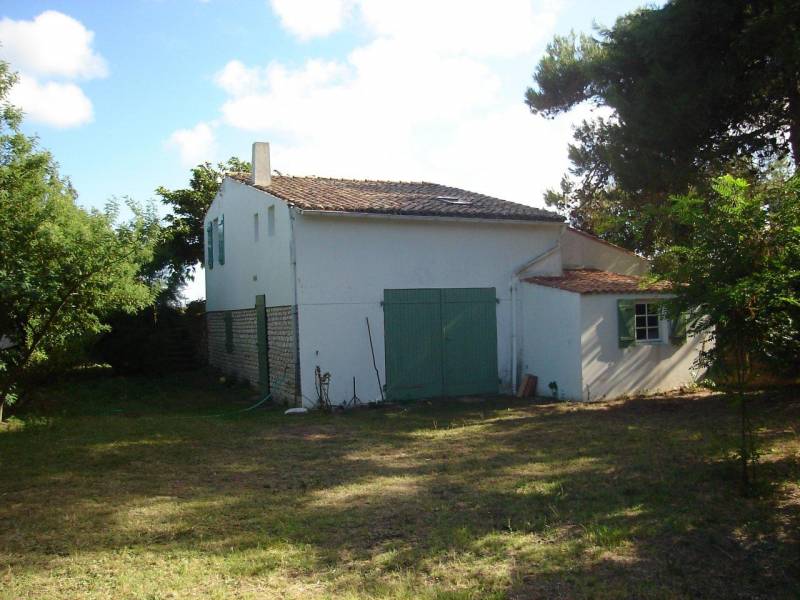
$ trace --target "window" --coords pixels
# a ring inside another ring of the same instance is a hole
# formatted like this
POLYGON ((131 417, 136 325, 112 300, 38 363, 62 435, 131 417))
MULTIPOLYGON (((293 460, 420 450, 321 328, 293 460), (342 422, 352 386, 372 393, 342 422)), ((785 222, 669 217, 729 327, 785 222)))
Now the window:
POLYGON ((660 341, 661 337, 660 332, 660 305, 656 303, 636 302, 635 307, 635 338, 637 342, 642 341, 660 341))
POLYGON ((436 196, 435 199, 449 204, 460 205, 469 205, 473 203, 469 200, 464 199, 453 196, 436 196))
POLYGON ((275 233, 275 209, 274 205, 268 208, 268 235, 272 237, 275 233))
POLYGON ((259 215, 260 214, 256 213, 253 216, 254 238, 254 242, 258 242, 259 240, 260 233, 259 228, 259 215))
POLYGON ((219 264, 222 265, 225 263, 225 251, 224 228, 224 215, 221 215, 218 221, 215 218, 215 223, 217 224, 218 240, 218 256, 219 264))

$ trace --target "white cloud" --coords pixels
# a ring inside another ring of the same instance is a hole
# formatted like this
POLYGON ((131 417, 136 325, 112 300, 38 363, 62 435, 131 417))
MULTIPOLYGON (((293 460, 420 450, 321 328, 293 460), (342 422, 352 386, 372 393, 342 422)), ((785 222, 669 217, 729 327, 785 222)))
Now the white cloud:
MULTIPOLYGON (((557 185, 567 165, 566 148, 576 114, 549 121, 530 115, 521 98, 537 57, 536 52, 552 34, 560 4, 555 0, 499 0, 493 3, 456 0, 347 0, 338 3, 344 16, 325 31, 329 32, 352 22, 364 28, 369 38, 341 61, 310 59, 296 66, 277 62, 250 66, 234 59, 215 75, 215 83, 229 95, 221 108, 223 123, 273 142, 273 164, 283 172, 347 177, 426 180, 450 184, 530 204, 540 204, 543 189, 557 185)), ((294 16, 311 24, 301 37, 299 21, 288 27, 281 3, 272 2, 286 28, 299 37, 309 38, 317 17, 300 11, 294 16)))
POLYGON ((80 21, 57 11, 47 10, 30 21, 3 18, 0 22, 0 57, 12 64, 14 68, 33 76, 54 76, 72 79, 105 77, 108 73, 106 62, 92 47, 94 33, 88 30, 80 21))
POLYGON ((350 5, 349 0, 271 0, 272 9, 278 16, 284 28, 302 40, 325 36, 341 28, 345 21, 350 5))
POLYGON ((416 48, 481 56, 512 56, 530 50, 542 34, 552 29, 562 0, 497 0, 493 2, 471 0, 271 0, 271 5, 286 30, 303 41, 332 34, 344 26, 350 13, 358 13, 365 28, 371 33, 383 38, 413 40, 416 48))
POLYGON ((92 47, 94 36, 81 22, 60 12, 48 10, 29 21, 6 18, 0 19, 0 58, 10 63, 12 69, 19 72, 20 78, 9 94, 10 102, 22 108, 28 118, 33 121, 59 128, 75 127, 91 122, 93 117, 92 102, 74 80, 104 77, 108 74, 106 62, 92 47))
POLYGON ((458 0, 359 0, 359 6, 365 25, 379 36, 393 39, 413 41, 415 47, 429 51, 452 53, 473 56, 495 56, 506 57, 515 56, 530 50, 553 26, 559 3, 554 0, 547 0, 534 3, 529 0, 466 1, 458 0))
POLYGON ((21 75, 19 81, 11 90, 9 94, 9 100, 12 104, 22 107, 27 117, 35 121, 45 123, 58 128, 66 128, 78 126, 91 122, 93 117, 92 103, 79 87, 72 83, 61 83, 49 82, 41 84, 33 77, 21 75))
POLYGON ((240 60, 232 60, 225 65, 225 67, 214 76, 214 80, 217 85, 228 93, 233 96, 240 96, 256 92, 261 88, 262 74, 262 70, 257 67, 246 67, 240 60))
POLYGON ((204 161, 212 159, 216 148, 216 140, 214 131, 211 124, 202 122, 189 129, 180 129, 173 132, 166 141, 166 146, 178 149, 182 165, 187 166, 194 166, 204 161))

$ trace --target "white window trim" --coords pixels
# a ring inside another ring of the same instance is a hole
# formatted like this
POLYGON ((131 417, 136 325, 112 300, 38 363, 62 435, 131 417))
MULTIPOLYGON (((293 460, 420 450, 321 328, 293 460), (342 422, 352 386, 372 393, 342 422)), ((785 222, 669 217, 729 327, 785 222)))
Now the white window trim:
POLYGON ((656 345, 663 344, 665 340, 663 325, 664 324, 663 313, 660 301, 653 299, 638 299, 634 301, 634 342, 638 345, 656 345), (638 339, 638 330, 648 328, 646 325, 644 328, 638 327, 638 314, 636 311, 638 304, 653 305, 658 305, 656 314, 658 318, 658 338, 644 339, 638 339))

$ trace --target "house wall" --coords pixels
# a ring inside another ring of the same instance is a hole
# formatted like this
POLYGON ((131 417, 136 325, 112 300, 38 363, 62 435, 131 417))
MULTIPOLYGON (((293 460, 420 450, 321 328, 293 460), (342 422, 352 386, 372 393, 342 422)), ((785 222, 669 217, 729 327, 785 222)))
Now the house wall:
POLYGON ((522 283, 519 288, 521 336, 518 342, 521 374, 527 373, 538 377, 537 396, 547 396, 551 394, 548 384, 553 381, 557 383, 560 398, 574 400, 581 399, 581 342, 580 295, 551 287, 522 283))
POLYGON ((295 308, 291 306, 267 307, 268 355, 270 390, 275 401, 286 404, 295 405, 297 392, 297 360, 295 308))
POLYGON ((625 250, 571 229, 566 229, 561 240, 562 263, 564 268, 593 268, 628 275, 645 275, 649 270, 649 262, 645 259, 625 250))
POLYGON ((291 404, 295 402, 297 389, 296 314, 294 307, 294 287, 291 263, 291 226, 289 209, 282 200, 226 177, 206 216, 204 226, 204 251, 207 252, 206 228, 210 222, 224 214, 225 232, 225 264, 219 264, 218 240, 214 239, 214 264, 212 269, 205 268, 208 347, 209 364, 222 372, 246 379, 254 386, 258 384, 258 357, 255 300, 257 295, 265 294, 266 302, 270 388, 276 401, 291 404), (226 352, 224 315, 227 310, 233 313, 234 352, 226 352), (259 236, 255 240, 254 214, 258 214, 259 236), (270 228, 270 207, 274 216, 270 228))
POLYGON ((500 302, 497 307, 498 367, 502 390, 510 391, 510 343, 511 314, 509 286, 513 270, 554 245, 561 229, 560 224, 522 224, 399 218, 298 214, 294 224, 297 270, 298 315, 301 392, 306 405, 315 402, 314 370, 317 365, 331 374, 330 397, 337 404, 351 399, 355 375, 357 396, 364 402, 381 398, 372 362, 366 320, 370 320, 376 362, 381 383, 385 385, 384 330, 382 302, 384 289, 480 287, 495 287, 500 302))
POLYGON ((214 264, 212 269, 205 268, 206 292, 206 311, 253 309, 256 295, 266 294, 266 306, 286 306, 294 304, 290 246, 291 236, 289 210, 284 202, 256 189, 229 178, 225 178, 218 194, 208 211, 204 224, 204 249, 207 248, 206 228, 210 222, 224 214, 225 234, 225 264, 219 264, 218 240, 214 239, 214 264), (254 214, 259 214, 260 241, 254 242, 254 214), (270 234, 268 230, 269 207, 274 207, 274 233, 270 234))
POLYGON ((252 309, 231 311, 232 327, 232 352, 228 351, 225 334, 225 312, 220 311, 206 314, 206 320, 208 336, 208 355, 209 363, 225 375, 233 377, 238 380, 244 380, 255 387, 259 381, 258 352, 256 342, 256 310, 252 309))
MULTIPOLYGON (((241 381, 245 381, 253 387, 259 387, 259 358, 257 342, 257 331, 256 308, 250 309, 230 311, 232 322, 232 351, 228 351, 225 334, 225 315, 227 311, 217 311, 206 314, 206 320, 208 347, 208 363, 220 372, 241 381)), ((268 339, 268 358, 270 391, 275 402, 293 405, 296 398, 297 357, 295 339, 295 312, 292 306, 266 308, 268 339)))
POLYGON ((618 332, 617 300, 623 298, 642 300, 656 296, 591 294, 580 296, 580 318, 582 333, 582 396, 584 400, 595 400, 632 394, 665 391, 688 385, 699 380, 701 373, 694 366, 694 361, 704 342, 704 336, 689 337, 683 345, 677 346, 669 342, 669 324, 665 319, 661 323, 661 342, 637 343, 624 349, 619 347, 618 332))

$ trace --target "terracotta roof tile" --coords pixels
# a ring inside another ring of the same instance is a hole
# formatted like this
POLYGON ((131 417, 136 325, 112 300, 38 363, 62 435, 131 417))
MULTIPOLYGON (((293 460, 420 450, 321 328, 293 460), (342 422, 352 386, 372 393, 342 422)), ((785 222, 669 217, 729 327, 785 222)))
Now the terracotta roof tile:
MULTIPOLYGON (((426 216, 558 222, 563 222, 563 217, 553 212, 451 187, 425 182, 405 182, 337 179, 316 177, 273 176, 269 187, 252 186, 274 195, 303 210, 426 216)), ((248 174, 230 174, 229 176, 243 183, 251 185, 248 174)))
POLYGON ((643 293, 662 293, 671 291, 671 285, 666 282, 662 282, 651 284, 645 284, 645 279, 637 276, 626 275, 593 269, 565 269, 562 276, 535 276, 523 279, 527 282, 582 294, 620 294, 643 293))

